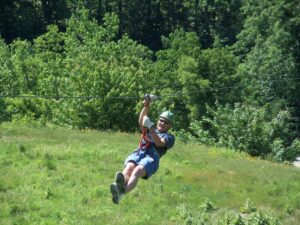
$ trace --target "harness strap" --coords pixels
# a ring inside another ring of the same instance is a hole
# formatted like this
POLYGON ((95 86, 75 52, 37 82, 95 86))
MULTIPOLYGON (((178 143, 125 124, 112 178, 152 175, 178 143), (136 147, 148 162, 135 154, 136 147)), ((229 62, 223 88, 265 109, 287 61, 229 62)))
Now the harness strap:
POLYGON ((144 127, 142 131, 142 134, 139 145, 140 149, 148 149, 150 146, 151 142, 148 136, 147 137, 147 132, 148 132, 147 128, 144 127), (146 143, 146 144, 143 145, 143 139, 146 143))

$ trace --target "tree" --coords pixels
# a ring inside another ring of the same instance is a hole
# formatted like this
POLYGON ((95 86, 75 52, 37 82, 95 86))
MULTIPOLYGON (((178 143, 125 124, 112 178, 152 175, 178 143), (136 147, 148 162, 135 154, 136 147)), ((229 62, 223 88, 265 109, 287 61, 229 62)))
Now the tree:
POLYGON ((9 116, 6 111, 6 105, 4 99, 4 97, 13 94, 12 91, 14 91, 14 86, 13 77, 11 76, 12 72, 12 63, 10 58, 11 54, 8 46, 5 44, 3 39, 0 39, 0 97, 0 122, 4 121, 9 120, 9 116))
POLYGON ((241 88, 240 79, 237 75, 236 72, 239 62, 238 58, 234 56, 230 47, 217 47, 211 48, 202 51, 202 56, 199 62, 201 75, 210 81, 209 88, 205 91, 207 91, 206 100, 206 104, 213 106, 216 102, 220 105, 230 104, 233 105, 233 104, 241 101, 241 88))
POLYGON ((126 36, 122 37, 119 41, 114 41, 118 31, 119 23, 118 17, 114 14, 106 14, 103 25, 98 25, 96 20, 90 20, 88 10, 82 9, 75 15, 69 21, 65 38, 65 49, 66 53, 65 66, 68 75, 66 89, 64 89, 66 95, 80 97, 65 101, 61 104, 63 115, 63 121, 79 127, 88 127, 100 129, 114 129, 129 130, 133 129, 132 125, 136 119, 136 99, 125 98, 132 96, 138 96, 145 88, 146 82, 144 82, 147 76, 151 56, 151 52, 143 46, 138 44, 126 36), (84 98, 89 96, 93 98, 84 98))
POLYGON ((202 104, 205 94, 204 88, 207 86, 207 82, 200 73, 198 64, 201 51, 198 36, 192 32, 186 32, 182 29, 179 29, 169 35, 169 37, 163 37, 163 43, 165 49, 157 52, 157 60, 155 64, 152 81, 153 85, 153 90, 163 97, 159 104, 162 108, 165 107, 174 111, 178 115, 176 121, 177 125, 181 127, 187 127, 189 123, 190 119, 194 119, 202 113, 202 104))
POLYGON ((281 110, 290 109, 291 115, 298 124, 291 126, 298 132, 300 112, 299 101, 299 89, 300 85, 299 70, 299 53, 298 49, 299 42, 297 39, 298 34, 295 34, 295 30, 299 30, 299 22, 297 22, 299 17, 299 3, 291 2, 283 0, 277 1, 263 1, 252 0, 245 2, 242 11, 246 19, 245 18, 244 28, 238 36, 238 41, 235 45, 235 53, 239 56, 241 63, 238 68, 237 73, 241 79, 244 87, 242 96, 245 102, 254 105, 262 106, 270 104, 276 106, 272 108, 273 115, 277 113, 281 110))
POLYGON ((280 1, 253 1, 248 2, 243 8, 244 12, 247 16, 245 23, 245 28, 239 35, 239 40, 236 45, 237 52, 239 52, 243 63, 240 64, 238 72, 245 85, 245 99, 249 99, 262 105, 274 99, 285 99, 288 104, 295 102, 299 81, 294 79, 297 78, 297 62, 293 50, 296 45, 295 40, 291 34, 289 22, 289 14, 286 10, 286 4, 284 0, 280 1))
POLYGON ((2 0, 0 6, 0 32, 2 37, 10 44, 14 39, 18 38, 25 39, 32 39, 36 36, 41 33, 45 30, 43 24, 43 18, 41 12, 38 7, 38 4, 34 4, 34 1, 30 1, 2 0))
POLYGON ((240 10, 242 3, 240 0, 229 0, 223 1, 217 0, 213 1, 199 0, 193 1, 186 1, 186 6, 189 11, 189 21, 192 31, 196 32, 200 40, 202 47, 205 49, 213 46, 214 43, 217 39, 222 45, 222 46, 235 44, 236 40, 236 35, 242 30, 243 20, 240 10))
POLYGON ((44 26, 53 24, 60 25, 60 27, 65 27, 65 20, 70 17, 70 11, 68 7, 67 6, 67 1, 69 0, 42 0, 40 1, 41 9, 44 21, 44 26))
POLYGON ((51 24, 55 24, 59 25, 60 29, 64 29, 65 25, 65 21, 70 15, 70 11, 67 6, 66 0, 52 1, 54 0, 28 0, 24 1, 8 0, 2 0, 0 6, 0 33, 7 43, 11 43, 14 39, 18 38, 23 39, 32 40, 42 33, 46 31, 46 27, 51 24))

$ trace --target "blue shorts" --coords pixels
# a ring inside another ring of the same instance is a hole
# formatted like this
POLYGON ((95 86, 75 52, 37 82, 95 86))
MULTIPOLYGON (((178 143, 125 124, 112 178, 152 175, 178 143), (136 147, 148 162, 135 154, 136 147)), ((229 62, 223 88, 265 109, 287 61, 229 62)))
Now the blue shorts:
POLYGON ((146 175, 143 179, 147 179, 151 176, 158 170, 159 166, 159 154, 154 149, 150 148, 151 149, 143 150, 138 149, 136 150, 126 158, 125 163, 125 167, 128 162, 133 162, 134 164, 143 166, 145 169, 147 174, 146 175))

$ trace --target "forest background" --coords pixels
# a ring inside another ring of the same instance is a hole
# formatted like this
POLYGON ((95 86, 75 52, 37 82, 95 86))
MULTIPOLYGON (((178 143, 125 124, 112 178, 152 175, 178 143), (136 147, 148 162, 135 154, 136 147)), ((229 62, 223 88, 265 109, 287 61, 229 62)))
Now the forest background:
POLYGON ((83 129, 136 131, 138 114, 141 107, 140 103, 144 93, 151 93, 160 96, 160 100, 154 103, 151 118, 156 118, 162 110, 167 109, 175 113, 174 131, 177 137, 201 143, 225 147, 245 152, 251 155, 278 161, 292 161, 300 152, 299 130, 300 104, 300 2, 284 0, 174 0, 148 1, 126 0, 79 1, 73 0, 32 0, 14 1, 3 0, 0 4, 0 122, 12 121, 47 125, 52 124, 83 129))

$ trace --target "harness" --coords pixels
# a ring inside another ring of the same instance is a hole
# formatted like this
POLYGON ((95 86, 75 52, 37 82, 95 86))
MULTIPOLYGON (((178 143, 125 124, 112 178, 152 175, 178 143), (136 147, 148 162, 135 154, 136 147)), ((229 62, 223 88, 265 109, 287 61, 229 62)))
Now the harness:
POLYGON ((145 150, 149 149, 149 148, 151 144, 151 142, 148 136, 147 137, 148 129, 144 127, 143 126, 141 138, 139 144, 139 149, 145 150), (147 143, 145 144, 144 142, 143 144, 143 140, 147 143))
MULTIPOLYGON (((146 150, 150 148, 151 144, 151 142, 148 136, 147 137, 148 129, 144 127, 143 127, 142 131, 142 135, 139 143, 139 149, 142 150, 146 150), (144 144, 143 142, 144 140, 144 144)), ((159 97, 155 95, 149 94, 145 94, 144 96, 144 100, 148 102, 152 102, 156 100, 160 98, 159 97)))

